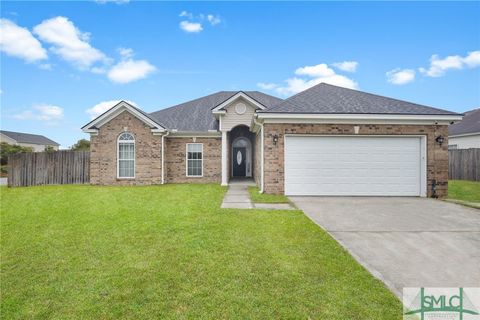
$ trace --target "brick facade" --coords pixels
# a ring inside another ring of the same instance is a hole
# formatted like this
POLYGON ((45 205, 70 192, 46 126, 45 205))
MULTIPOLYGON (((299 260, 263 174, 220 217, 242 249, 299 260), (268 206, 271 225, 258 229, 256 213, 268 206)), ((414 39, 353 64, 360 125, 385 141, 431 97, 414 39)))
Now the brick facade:
MULTIPOLYGON (((264 164, 265 168, 264 175, 264 189, 265 193, 280 194, 284 193, 284 134, 330 134, 341 135, 343 134, 354 135, 354 125, 340 124, 264 124, 264 135, 265 139, 264 152, 264 164), (279 135, 277 145, 273 145, 271 142, 275 134, 279 135)), ((430 198, 432 195, 432 181, 437 180, 437 196, 446 198, 448 186, 448 141, 445 141, 442 146, 435 142, 435 138, 440 134, 446 138, 448 135, 448 126, 443 125, 359 125, 359 135, 425 135, 427 139, 427 193, 430 198)))
POLYGON ((166 183, 221 183, 221 137, 217 138, 196 138, 195 142, 193 140, 193 138, 165 138, 165 151, 166 183), (203 143, 203 177, 187 177, 186 172, 186 144, 188 143, 203 143))
MULTIPOLYGON (((160 135, 153 135, 149 127, 133 115, 125 111, 107 123, 100 127, 98 135, 91 135, 91 183, 103 185, 137 185, 160 184, 162 175, 161 144, 162 140, 160 135), (124 130, 132 133, 135 137, 136 158, 134 179, 117 179, 117 138, 124 130)), ((284 193, 284 134, 315 134, 354 135, 354 125, 340 124, 270 124, 266 123, 264 127, 264 189, 265 193, 280 194, 284 193), (271 143, 275 133, 279 138, 276 146, 271 143)), ((441 147, 434 140, 439 135, 448 137, 448 127, 444 125, 359 125, 359 135, 425 135, 427 143, 427 196, 432 196, 432 181, 437 180, 437 195, 444 198, 447 194, 448 178, 448 144, 446 140, 441 147)), ((203 143, 203 177, 186 177, 186 143, 194 143, 193 138, 180 138, 166 137, 164 149, 165 157, 165 183, 221 183, 221 138, 196 138, 195 143, 203 143)), ((260 182, 261 169, 260 135, 249 137, 253 145, 253 175, 258 186, 260 182)), ((230 177, 230 151, 228 153, 228 172, 230 177)), ((229 139, 228 147, 229 151, 231 146, 229 139)))
POLYGON ((138 185, 161 184, 161 136, 153 135, 148 125, 143 122, 128 112, 125 111, 107 123, 100 127, 98 135, 91 135, 91 159, 90 180, 92 184, 109 185, 138 185), (135 136, 135 150, 136 154, 135 165, 135 179, 117 179, 117 140, 119 135, 126 130, 135 136))

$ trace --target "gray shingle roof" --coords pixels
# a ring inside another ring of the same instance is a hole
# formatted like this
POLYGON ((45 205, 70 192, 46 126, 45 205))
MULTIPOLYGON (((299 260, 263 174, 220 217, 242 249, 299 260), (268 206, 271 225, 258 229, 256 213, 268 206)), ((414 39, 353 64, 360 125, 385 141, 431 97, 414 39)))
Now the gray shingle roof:
POLYGON ((480 108, 478 108, 473 110, 466 112, 463 119, 459 122, 455 124, 449 126, 449 136, 466 134, 473 133, 480 133, 480 108))
MULTIPOLYGON (((212 113, 213 109, 240 91, 222 91, 177 105, 148 114, 153 119, 168 129, 177 129, 178 131, 203 132, 210 130, 218 130, 218 122, 212 113)), ((245 91, 244 93, 261 104, 268 108, 282 101, 281 99, 256 91, 245 91)))
POLYGON ((28 143, 32 144, 47 145, 58 146, 60 145, 56 142, 42 135, 30 134, 26 133, 14 132, 10 131, 0 130, 1 133, 18 142, 19 143, 28 143))
POLYGON ((321 83, 295 95, 261 112, 274 113, 307 113, 330 114, 334 113, 339 114, 394 114, 417 115, 456 115, 456 113, 408 102, 350 89, 340 87, 328 84, 321 83))

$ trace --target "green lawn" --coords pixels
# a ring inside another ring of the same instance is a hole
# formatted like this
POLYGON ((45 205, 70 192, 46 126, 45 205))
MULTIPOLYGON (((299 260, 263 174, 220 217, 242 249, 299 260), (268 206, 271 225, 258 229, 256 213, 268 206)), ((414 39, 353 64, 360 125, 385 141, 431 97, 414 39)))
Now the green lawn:
POLYGON ((470 202, 476 202, 480 203, 480 182, 473 181, 459 180, 449 180, 448 189, 448 198, 451 199, 470 202))
POLYGON ((215 185, 167 185, 144 187, 51 186, 9 189, 1 187, 1 313, 3 319, 45 318, 58 319, 270 319, 401 319, 402 304, 394 295, 364 269, 325 232, 298 211, 227 210, 219 208, 226 188, 215 185))
POLYGON ((259 188, 255 186, 249 186, 248 189, 251 199, 254 203, 288 203, 289 201, 287 197, 283 195, 263 194, 259 193, 259 188))

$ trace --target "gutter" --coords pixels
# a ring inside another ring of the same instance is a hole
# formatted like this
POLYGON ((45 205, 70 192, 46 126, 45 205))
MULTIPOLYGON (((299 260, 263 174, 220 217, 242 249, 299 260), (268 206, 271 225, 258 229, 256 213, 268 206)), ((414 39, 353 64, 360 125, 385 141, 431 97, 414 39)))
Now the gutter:
POLYGON ((162 169, 161 184, 165 184, 165 180, 164 175, 165 170, 164 163, 165 163, 164 158, 165 153, 164 150, 164 138, 170 134, 170 131, 167 131, 167 133, 163 135, 162 136, 162 145, 161 149, 162 163, 162 169))
POLYGON ((478 132, 467 133, 454 135, 449 135, 448 138, 455 138, 466 137, 471 136, 480 135, 480 131, 478 132))
POLYGON ((261 141, 261 164, 260 193, 264 193, 264 127, 263 123, 258 122, 256 118, 258 118, 257 117, 256 113, 253 119, 254 124, 259 126, 260 127, 261 141))

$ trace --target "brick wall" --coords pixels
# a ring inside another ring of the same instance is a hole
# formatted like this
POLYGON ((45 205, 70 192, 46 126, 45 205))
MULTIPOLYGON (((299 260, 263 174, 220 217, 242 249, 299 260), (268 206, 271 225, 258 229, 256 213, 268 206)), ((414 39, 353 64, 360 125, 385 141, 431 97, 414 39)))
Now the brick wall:
MULTIPOLYGON (((284 193, 284 134, 332 134, 339 135, 343 134, 354 135, 354 125, 338 124, 264 124, 265 143, 264 148, 264 164, 265 168, 264 177, 264 189, 265 193, 280 194, 284 193), (279 138, 276 147, 272 143, 272 138, 276 133, 279 138)), ((441 197, 447 197, 448 181, 448 141, 445 141, 441 147, 435 141, 435 137, 441 135, 446 138, 448 135, 448 126, 424 125, 360 125, 359 135, 427 135, 427 192, 429 197, 432 196, 432 181, 437 180, 437 195, 441 197)))
POLYGON ((161 136, 156 136, 151 133, 150 127, 128 112, 125 111, 107 123, 100 127, 98 135, 91 135, 91 157, 90 180, 92 184, 109 185, 140 185, 157 184, 161 183, 161 136), (117 179, 117 140, 119 135, 126 130, 135 136, 135 149, 136 153, 135 172, 135 179, 117 179))
POLYGON ((165 152, 166 183, 221 183, 221 137, 217 138, 197 138, 195 143, 203 143, 203 177, 186 177, 186 143, 194 143, 193 138, 165 138, 166 145, 165 152))

